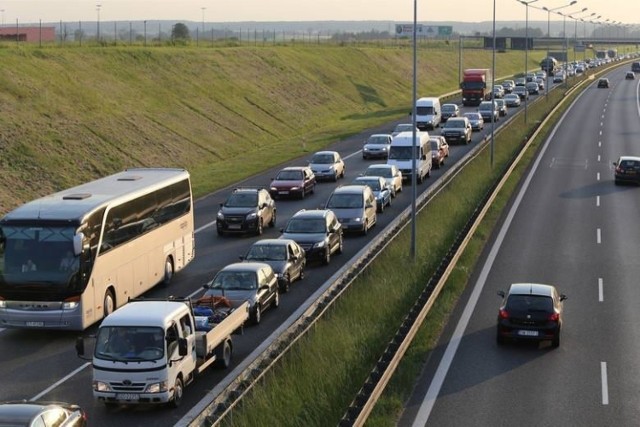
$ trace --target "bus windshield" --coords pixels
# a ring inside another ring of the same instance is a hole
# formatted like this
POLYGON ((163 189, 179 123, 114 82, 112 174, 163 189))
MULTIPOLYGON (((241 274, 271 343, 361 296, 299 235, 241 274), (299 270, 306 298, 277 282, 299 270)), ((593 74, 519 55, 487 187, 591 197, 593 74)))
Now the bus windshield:
POLYGON ((71 227, 43 226, 31 225, 5 225, 0 228, 0 235, 2 239, 0 246, 0 289, 26 287, 31 290, 43 287, 49 288, 54 287, 68 288, 79 269, 79 257, 73 253, 73 237, 77 228, 71 227))

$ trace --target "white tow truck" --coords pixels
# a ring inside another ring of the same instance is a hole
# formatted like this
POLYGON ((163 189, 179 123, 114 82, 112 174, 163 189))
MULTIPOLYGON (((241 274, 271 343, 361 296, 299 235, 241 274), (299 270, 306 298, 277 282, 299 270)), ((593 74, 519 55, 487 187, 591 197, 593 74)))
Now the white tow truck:
POLYGON ((244 324, 249 317, 249 306, 248 301, 235 308, 215 308, 211 306, 207 316, 196 316, 190 299, 169 299, 165 300, 133 300, 106 317, 101 324, 95 337, 95 346, 92 359, 84 358, 85 350, 84 340, 81 336, 76 343, 76 351, 79 357, 93 361, 93 393, 95 398, 107 405, 128 404, 155 404, 168 403, 175 407, 181 404, 184 387, 193 381, 197 375, 213 364, 226 369, 230 364, 232 352, 232 334, 241 333, 244 324))

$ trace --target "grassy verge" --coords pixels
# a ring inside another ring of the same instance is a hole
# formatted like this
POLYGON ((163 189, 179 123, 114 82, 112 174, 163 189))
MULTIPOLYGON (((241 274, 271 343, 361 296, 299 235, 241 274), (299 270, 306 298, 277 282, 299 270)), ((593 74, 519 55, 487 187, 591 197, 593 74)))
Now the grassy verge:
MULTIPOLYGON (((490 167, 489 151, 485 151, 456 177, 446 191, 439 194, 420 215, 418 221, 418 258, 415 264, 408 259, 410 231, 406 229, 352 287, 323 320, 297 345, 253 392, 233 414, 227 425, 242 426, 275 425, 294 425, 317 426, 336 425, 398 327, 402 318, 412 305, 440 260, 454 241, 456 232, 461 228, 484 195, 506 167, 536 122, 541 121, 547 111, 561 99, 561 92, 549 94, 549 102, 540 102, 529 108, 529 124, 525 124, 523 117, 516 119, 509 132, 503 132, 496 139, 494 147, 494 168, 490 167)), ((511 193, 537 148, 536 144, 511 180, 455 270, 402 365, 367 423, 373 426, 394 425, 429 353, 435 345, 441 330, 465 286, 479 254, 511 193)))

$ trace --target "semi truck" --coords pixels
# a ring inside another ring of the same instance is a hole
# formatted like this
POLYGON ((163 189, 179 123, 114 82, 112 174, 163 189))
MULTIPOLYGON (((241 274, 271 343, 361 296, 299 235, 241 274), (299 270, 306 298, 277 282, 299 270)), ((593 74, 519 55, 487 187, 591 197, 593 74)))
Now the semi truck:
POLYGON ((83 336, 76 340, 76 352, 81 359, 92 360, 93 372, 93 397, 109 406, 120 404, 168 404, 175 407, 179 406, 182 400, 184 388, 212 364, 225 369, 230 365, 232 353, 232 335, 240 333, 249 316, 249 302, 244 302, 234 310, 223 296, 218 300, 209 299, 206 307, 187 298, 174 298, 159 300, 133 300, 106 317, 101 324, 95 336, 93 358, 85 357, 85 344, 83 336))
POLYGON ((459 84, 462 91, 462 101, 464 106, 475 105, 479 105, 482 101, 491 99, 493 87, 493 81, 490 69, 465 69, 463 75, 463 81, 459 84))

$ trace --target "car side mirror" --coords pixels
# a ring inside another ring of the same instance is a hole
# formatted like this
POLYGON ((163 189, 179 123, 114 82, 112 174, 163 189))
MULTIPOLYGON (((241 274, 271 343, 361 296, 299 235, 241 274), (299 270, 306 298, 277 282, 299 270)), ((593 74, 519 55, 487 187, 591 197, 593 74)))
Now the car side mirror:
POLYGON ((560 301, 564 301, 565 300, 569 298, 564 294, 561 294, 560 297, 560 301))
POLYGON ((505 297, 505 292, 501 290, 499 290, 498 292, 497 290, 497 295, 503 298, 505 297))
POLYGON ((239 256, 239 259, 242 261, 246 260, 245 259, 245 257, 243 256, 239 256))
POLYGON ((612 162, 613 165, 617 167, 617 165, 618 167, 617 162, 612 162))

